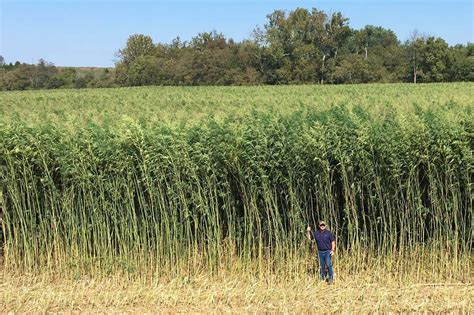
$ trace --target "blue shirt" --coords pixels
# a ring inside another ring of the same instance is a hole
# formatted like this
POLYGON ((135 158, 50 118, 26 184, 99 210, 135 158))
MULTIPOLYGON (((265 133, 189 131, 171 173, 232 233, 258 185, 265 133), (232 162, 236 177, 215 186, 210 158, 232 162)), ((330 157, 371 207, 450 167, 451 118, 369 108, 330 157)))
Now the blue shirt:
POLYGON ((316 241, 317 245, 319 251, 324 251, 331 250, 331 242, 336 240, 334 236, 331 232, 327 230, 321 231, 322 230, 318 230, 313 232, 312 233, 313 239, 316 241))

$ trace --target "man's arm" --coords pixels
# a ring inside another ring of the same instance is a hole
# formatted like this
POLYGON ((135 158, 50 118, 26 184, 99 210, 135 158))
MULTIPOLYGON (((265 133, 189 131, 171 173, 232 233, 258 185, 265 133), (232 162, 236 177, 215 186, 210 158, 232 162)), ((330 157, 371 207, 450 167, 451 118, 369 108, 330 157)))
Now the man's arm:
POLYGON ((334 239, 331 243, 331 250, 330 255, 334 255, 336 248, 336 243, 334 239))
POLYGON ((312 235, 310 226, 308 226, 306 230, 306 236, 308 240, 311 240, 312 239, 312 235))

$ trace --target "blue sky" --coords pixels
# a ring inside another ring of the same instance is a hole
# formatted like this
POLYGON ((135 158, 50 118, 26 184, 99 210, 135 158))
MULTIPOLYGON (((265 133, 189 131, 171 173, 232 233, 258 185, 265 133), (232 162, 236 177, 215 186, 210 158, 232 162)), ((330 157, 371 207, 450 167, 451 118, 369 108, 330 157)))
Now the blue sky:
POLYGON ((292 10, 298 7, 309 8, 314 7, 329 13, 339 11, 349 18, 351 27, 360 28, 368 24, 386 27, 392 29, 402 41, 406 40, 414 29, 424 34, 442 37, 450 44, 474 42, 474 5, 472 0, 460 0, 444 1, 440 0, 364 1, 359 0, 307 1, 273 1, 269 0, 251 1, 212 0, 204 1, 174 0, 163 1, 89 0, 39 0, 35 1, 11 0, 0 0, 0 53, 7 62, 21 61, 34 64, 41 57, 59 66, 113 66, 115 52, 124 45, 128 36, 137 33, 149 35, 157 42, 169 42, 178 35, 184 40, 188 40, 199 32, 215 30, 237 40, 249 37, 253 29, 258 25, 262 27, 266 21, 266 15, 277 9, 292 10))

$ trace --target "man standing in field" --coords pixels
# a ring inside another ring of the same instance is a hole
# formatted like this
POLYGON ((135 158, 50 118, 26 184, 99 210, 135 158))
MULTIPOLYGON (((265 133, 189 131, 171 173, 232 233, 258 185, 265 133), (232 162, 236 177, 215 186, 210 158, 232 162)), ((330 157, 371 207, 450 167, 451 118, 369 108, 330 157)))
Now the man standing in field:
POLYGON ((317 245, 320 265, 320 275, 322 280, 326 280, 326 275, 329 274, 328 284, 333 284, 334 276, 331 258, 335 252, 335 238, 332 232, 326 229, 326 225, 325 221, 319 221, 319 229, 313 232, 310 226, 307 227, 307 237, 309 240, 314 239, 317 245))

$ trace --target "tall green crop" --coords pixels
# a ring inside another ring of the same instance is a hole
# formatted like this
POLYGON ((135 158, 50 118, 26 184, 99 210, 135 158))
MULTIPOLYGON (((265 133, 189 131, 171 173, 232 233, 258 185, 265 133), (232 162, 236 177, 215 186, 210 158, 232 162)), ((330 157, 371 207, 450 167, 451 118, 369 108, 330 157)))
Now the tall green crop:
MULTIPOLYGON (((337 237, 342 256, 350 258, 344 267, 350 271, 371 263, 371 256, 386 259, 387 270, 414 268, 448 277, 466 274, 472 254, 473 164, 473 120, 471 103, 444 102, 427 105, 406 104, 373 106, 361 100, 337 105, 312 106, 303 104, 298 110, 271 110, 268 106, 226 117, 204 117, 191 122, 172 122, 126 116, 119 119, 85 123, 80 119, 61 123, 53 119, 35 122, 24 116, 4 119, 0 126, 0 180, 5 210, 5 263, 7 268, 33 270, 44 268, 109 273, 120 269, 128 274, 154 272, 176 273, 203 270, 218 273, 224 265, 231 268, 239 262, 248 270, 266 272, 292 266, 307 254, 304 238, 305 227, 325 218, 337 237), (415 253, 419 255, 411 265, 400 263, 415 253), (450 268, 434 267, 437 262, 449 263, 450 268)), ((294 87, 306 92, 300 99, 312 98, 312 87, 294 87)), ((176 89, 176 101, 178 105, 183 91, 176 89)), ((355 87, 348 87, 346 93, 360 92, 355 87)), ((253 93, 255 87, 236 91, 253 93)), ((116 98, 110 106, 118 106, 120 99, 116 98)), ((389 87, 403 91, 404 85, 389 87)), ((271 95, 281 92, 271 89, 271 95)))

